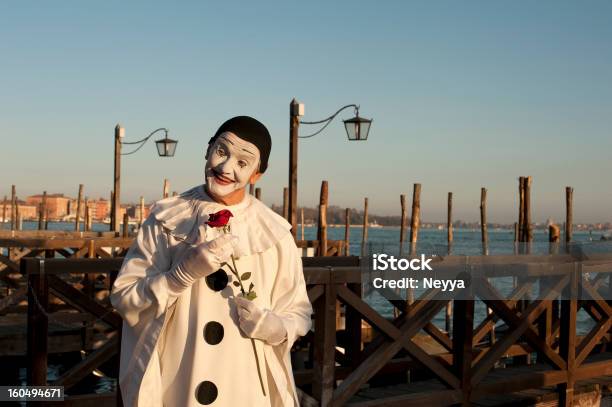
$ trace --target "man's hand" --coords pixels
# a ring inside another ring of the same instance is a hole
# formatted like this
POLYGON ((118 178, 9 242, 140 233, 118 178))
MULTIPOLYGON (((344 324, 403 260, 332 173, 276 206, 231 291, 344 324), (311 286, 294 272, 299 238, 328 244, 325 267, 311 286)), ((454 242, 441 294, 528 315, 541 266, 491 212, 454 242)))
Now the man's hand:
POLYGON ((190 286, 198 279, 211 274, 221 268, 222 264, 229 261, 232 255, 237 250, 238 238, 230 234, 225 234, 211 241, 201 243, 188 249, 185 253, 182 260, 174 269, 167 273, 168 287, 173 294, 177 295, 185 289, 190 286))
POLYGON ((251 338, 262 340, 271 345, 277 345, 285 341, 287 336, 287 332, 280 318, 273 312, 269 310, 260 308, 251 301, 242 297, 235 297, 234 300, 237 308, 239 319, 239 324, 242 331, 251 338))

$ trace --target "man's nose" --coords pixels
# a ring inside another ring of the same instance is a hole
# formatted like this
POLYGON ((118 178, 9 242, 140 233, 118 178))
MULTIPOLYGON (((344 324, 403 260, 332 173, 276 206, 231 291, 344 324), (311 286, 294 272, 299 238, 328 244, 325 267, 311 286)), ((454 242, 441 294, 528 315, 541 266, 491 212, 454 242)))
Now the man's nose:
POLYGON ((232 171, 232 167, 231 158, 228 158, 218 167, 220 171, 224 174, 230 174, 232 171))

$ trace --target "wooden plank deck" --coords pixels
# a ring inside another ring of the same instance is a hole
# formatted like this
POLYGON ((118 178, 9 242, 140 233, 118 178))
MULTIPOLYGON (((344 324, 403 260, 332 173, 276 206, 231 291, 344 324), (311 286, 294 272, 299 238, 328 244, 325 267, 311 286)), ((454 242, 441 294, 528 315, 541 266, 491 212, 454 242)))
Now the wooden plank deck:
MULTIPOLYGON (((513 392, 505 392, 509 384, 515 385, 517 376, 537 378, 539 374, 544 383, 546 376, 552 376, 550 366, 542 363, 496 369, 487 374, 482 383, 486 387, 499 392, 499 394, 489 394, 478 397, 471 401, 471 405, 481 407, 540 406, 549 405, 554 406, 558 405, 558 390, 554 384, 545 385, 539 388, 518 390, 513 392)), ((347 404, 352 406, 367 407, 384 405, 385 407, 404 406, 421 406, 427 398, 427 406, 445 406, 453 404, 452 392, 439 381, 434 379, 394 385, 378 387, 366 387, 360 390, 347 404), (431 403, 431 395, 436 393, 440 395, 437 405, 431 403)), ((603 375, 586 380, 580 380, 576 382, 574 399, 577 405, 592 406, 605 406, 612 405, 612 375, 603 375)), ((612 359, 612 353, 608 352, 590 356, 585 363, 590 363, 612 359)), ((533 386, 534 381, 527 381, 524 386, 533 386)))

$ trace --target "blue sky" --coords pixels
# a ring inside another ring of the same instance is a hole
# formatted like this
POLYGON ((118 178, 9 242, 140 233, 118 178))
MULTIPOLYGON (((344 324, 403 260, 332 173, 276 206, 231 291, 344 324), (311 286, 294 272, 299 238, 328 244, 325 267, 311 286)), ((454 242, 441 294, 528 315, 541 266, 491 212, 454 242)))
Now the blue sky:
MULTIPOLYGON (((21 197, 44 190, 75 195, 80 182, 89 197, 107 196, 112 186, 113 128, 119 122, 126 128, 126 141, 140 139, 157 127, 168 127, 179 142, 175 159, 158 159, 153 142, 123 160, 123 201, 160 198, 163 177, 170 178, 172 190, 182 191, 202 181, 204 146, 219 124, 230 116, 247 113, 265 122, 274 137, 270 168, 260 183, 265 203, 280 203, 288 172, 288 105, 293 96, 305 104, 305 120, 320 120, 348 102, 360 104, 362 116, 374 118, 369 141, 362 143, 347 142, 341 120, 352 116, 349 110, 318 136, 299 142, 299 203, 311 206, 317 202, 321 179, 329 180, 331 204, 360 208, 366 195, 375 214, 399 214, 399 194, 411 194, 413 182, 422 182, 422 216, 427 222, 445 219, 447 191, 455 193, 455 218, 477 220, 480 188, 488 187, 490 222, 513 222, 516 216, 518 176, 533 175, 533 220, 563 219, 565 185, 574 186, 576 222, 612 221, 612 160, 612 3, 606 1, 474 2, 289 2, 95 2, 0 2, 0 118, 3 146, 0 164, 0 193, 10 194, 10 184, 16 184, 21 197)), ((301 135, 317 129, 303 127, 301 135)))

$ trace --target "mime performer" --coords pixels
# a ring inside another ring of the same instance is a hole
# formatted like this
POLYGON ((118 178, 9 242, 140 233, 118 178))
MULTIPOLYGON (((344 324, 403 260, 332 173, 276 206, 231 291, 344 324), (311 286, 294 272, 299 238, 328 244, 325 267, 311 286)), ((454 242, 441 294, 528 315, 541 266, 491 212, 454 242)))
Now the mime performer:
POLYGON ((225 406, 298 406, 290 358, 290 349, 295 340, 310 330, 312 308, 307 296, 301 260, 287 221, 245 191, 247 184, 256 182, 266 170, 271 147, 270 134, 263 124, 249 116, 237 116, 225 122, 210 140, 206 154, 205 183, 176 196, 158 201, 144 223, 127 255, 112 289, 111 302, 124 319, 123 326, 119 381, 124 405, 142 407, 225 406))

